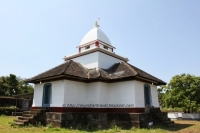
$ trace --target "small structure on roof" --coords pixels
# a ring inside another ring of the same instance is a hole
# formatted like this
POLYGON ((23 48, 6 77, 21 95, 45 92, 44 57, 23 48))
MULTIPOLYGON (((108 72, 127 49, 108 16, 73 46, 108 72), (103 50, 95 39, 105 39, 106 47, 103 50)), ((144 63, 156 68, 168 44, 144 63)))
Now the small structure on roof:
MULTIPOLYGON (((90 115, 96 112, 94 120, 96 118, 105 124, 108 120, 117 119, 119 114, 140 114, 145 113, 145 109, 148 107, 152 107, 159 110, 159 106, 157 88, 158 85, 165 85, 165 82, 128 63, 128 59, 124 57, 114 53, 115 46, 113 46, 108 38, 99 27, 100 27, 96 22, 94 26, 84 37, 78 47, 78 53, 73 55, 64 57, 64 63, 55 67, 27 80, 27 82, 35 84, 32 108, 35 109, 41 109, 48 108, 51 113, 48 113, 47 120, 49 122, 55 122, 52 116, 56 112, 63 113, 69 116, 69 112, 75 115, 80 113, 90 115), (109 113, 114 113, 115 115, 110 116, 109 113)), ((135 125, 140 126, 140 123, 135 122, 135 125)))

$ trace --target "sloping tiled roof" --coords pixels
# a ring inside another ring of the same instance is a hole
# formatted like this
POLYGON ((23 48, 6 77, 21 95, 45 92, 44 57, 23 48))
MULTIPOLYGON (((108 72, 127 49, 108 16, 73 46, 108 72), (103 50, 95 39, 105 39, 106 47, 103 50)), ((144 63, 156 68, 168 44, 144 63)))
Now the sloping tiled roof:
POLYGON ((159 82, 162 82, 160 83, 164 82, 165 84, 165 82, 155 77, 140 69, 136 67, 129 64, 130 67, 136 71, 138 76, 152 80, 159 82))
POLYGON ((158 85, 163 85, 167 84, 163 81, 141 70, 140 69, 125 62, 117 63, 112 66, 108 69, 104 69, 98 68, 88 69, 83 66, 79 63, 75 62, 71 60, 69 60, 64 63, 47 71, 29 79, 27 79, 27 83, 28 82, 34 83, 36 81, 43 80, 48 78, 52 78, 58 76, 66 76, 70 77, 77 78, 87 81, 94 80, 94 79, 98 80, 98 79, 110 81, 117 79, 121 79, 130 78, 134 79, 137 78, 144 80, 157 82, 158 85))

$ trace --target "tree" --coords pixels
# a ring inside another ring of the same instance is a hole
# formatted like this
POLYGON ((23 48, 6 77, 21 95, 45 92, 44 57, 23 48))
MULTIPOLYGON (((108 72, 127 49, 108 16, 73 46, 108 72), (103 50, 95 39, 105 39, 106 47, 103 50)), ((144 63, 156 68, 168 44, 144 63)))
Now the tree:
POLYGON ((4 76, 0 77, 0 95, 3 96, 12 96, 14 95, 26 93, 33 92, 33 87, 30 85, 25 83, 23 78, 22 80, 20 77, 17 77, 13 74, 8 75, 10 76, 4 76))
POLYGON ((2 78, 1 76, 0 85, 1 88, 0 89, 1 95, 6 95, 4 96, 9 95, 13 95, 15 93, 15 89, 17 92, 16 88, 18 85, 18 81, 16 80, 16 76, 12 74, 11 73, 9 77, 3 76, 2 78))
POLYGON ((169 108, 170 107, 174 108, 175 107, 183 108, 184 110, 193 111, 197 109, 199 107, 200 103, 200 96, 199 98, 200 90, 200 77, 197 77, 193 75, 187 74, 181 74, 173 77, 170 82, 167 86, 162 86, 162 87, 158 89, 159 97, 162 102, 162 106, 169 108))
POLYGON ((32 93, 34 90, 33 91, 33 86, 31 86, 31 85, 26 83, 25 80, 19 77, 18 76, 19 85, 20 91, 19 89, 20 93, 19 91, 20 94, 28 93, 32 93))

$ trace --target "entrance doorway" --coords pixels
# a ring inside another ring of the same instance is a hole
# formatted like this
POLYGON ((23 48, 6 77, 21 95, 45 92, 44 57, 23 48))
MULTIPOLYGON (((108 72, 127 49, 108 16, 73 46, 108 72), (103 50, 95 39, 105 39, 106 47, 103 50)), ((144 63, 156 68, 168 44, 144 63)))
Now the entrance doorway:
POLYGON ((51 84, 49 83, 47 84, 45 84, 43 90, 43 101, 42 106, 45 107, 50 107, 51 96, 52 92, 51 84))
POLYGON ((146 84, 144 86, 144 96, 145 102, 145 106, 151 106, 151 93, 150 86, 146 84))

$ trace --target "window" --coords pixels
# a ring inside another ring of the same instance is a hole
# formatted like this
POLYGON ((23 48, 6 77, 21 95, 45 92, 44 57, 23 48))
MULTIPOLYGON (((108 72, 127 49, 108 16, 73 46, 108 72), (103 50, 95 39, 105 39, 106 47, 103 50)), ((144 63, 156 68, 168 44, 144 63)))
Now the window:
POLYGON ((108 51, 108 47, 107 46, 103 46, 105 50, 106 48, 108 51))
POLYGON ((145 84, 144 87, 144 94, 145 106, 151 106, 152 103, 151 98, 151 93, 150 86, 147 84, 145 84))
POLYGON ((46 83, 45 85, 44 83, 43 90, 43 107, 49 107, 50 106, 52 91, 52 87, 51 83, 46 83))
POLYGON ((90 48, 90 44, 89 46, 85 46, 85 50, 89 49, 90 48))

